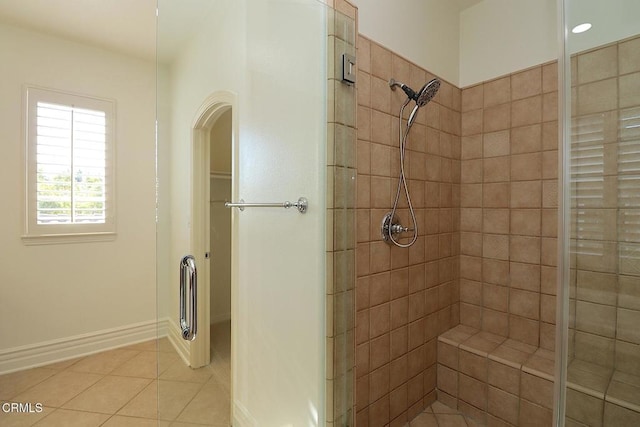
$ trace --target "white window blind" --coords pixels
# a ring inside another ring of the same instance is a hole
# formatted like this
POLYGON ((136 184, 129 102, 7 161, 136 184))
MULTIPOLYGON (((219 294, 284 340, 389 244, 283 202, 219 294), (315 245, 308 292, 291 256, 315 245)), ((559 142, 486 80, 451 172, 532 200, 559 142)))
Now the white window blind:
POLYGON ((68 106, 37 102, 37 224, 56 223, 104 223, 106 198, 105 184, 106 152, 106 127, 104 111, 88 110, 68 106))
POLYGON ((605 250, 605 231, 601 213, 602 212, 605 187, 604 164, 604 118, 603 113, 573 118, 572 123, 571 148, 571 186, 572 226, 572 251, 581 256, 585 256, 583 263, 588 263, 589 257, 602 257, 605 250))
POLYGON ((618 163, 619 185, 618 195, 619 215, 619 222, 618 226, 619 236, 620 273, 636 276, 640 275, 640 107, 619 110, 619 134, 618 163))
POLYGON ((113 124, 114 106, 112 101, 64 93, 37 88, 27 88, 27 181, 27 236, 91 235, 115 232, 114 223, 115 206, 113 171, 113 124))

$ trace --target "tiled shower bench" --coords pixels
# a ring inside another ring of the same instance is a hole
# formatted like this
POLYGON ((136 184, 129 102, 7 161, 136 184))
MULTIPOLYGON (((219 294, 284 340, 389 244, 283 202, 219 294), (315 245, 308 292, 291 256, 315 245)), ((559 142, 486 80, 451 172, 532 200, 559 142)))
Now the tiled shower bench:
POLYGON ((491 426, 513 426, 530 427, 552 426, 554 384, 553 380, 554 370, 554 355, 552 351, 539 348, 517 341, 459 324, 438 337, 437 366, 437 378, 438 400, 472 417, 481 423, 491 426))
MULTIPOLYGON (((531 427, 552 426, 554 394, 554 352, 463 325, 459 325, 438 336, 437 361, 437 399, 490 427, 502 427, 506 426, 531 427)), ((640 426, 640 377, 612 370, 586 361, 572 360, 569 365, 567 387, 567 427, 593 426, 616 427, 640 426)))

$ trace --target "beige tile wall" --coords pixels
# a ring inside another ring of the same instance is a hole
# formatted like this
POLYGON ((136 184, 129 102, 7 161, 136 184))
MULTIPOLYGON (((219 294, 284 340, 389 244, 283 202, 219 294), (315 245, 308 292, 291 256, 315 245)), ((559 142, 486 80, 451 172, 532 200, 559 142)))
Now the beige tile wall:
POLYGON ((337 0, 330 3, 335 9, 327 9, 328 31, 328 78, 327 177, 327 206, 326 243, 327 287, 326 396, 326 426, 354 426, 355 378, 355 257, 356 240, 355 236, 356 166, 356 87, 341 81, 342 77, 341 57, 343 53, 356 55, 356 8, 343 0, 337 0))
MULTIPOLYGON (((555 339, 558 174, 557 63, 549 63, 463 89, 446 84, 412 131, 408 157, 409 180, 421 230, 417 245, 406 252, 386 245, 378 237, 381 218, 390 208, 398 173, 397 124, 393 117, 404 96, 389 91, 387 81, 391 76, 417 88, 433 76, 362 36, 359 41, 356 231, 356 405, 358 425, 399 425, 418 412, 418 407, 429 403, 435 383, 434 337, 458 322, 537 347, 553 351, 555 339)), ((585 53, 573 59, 574 139, 572 168, 574 203, 571 309, 571 351, 585 362, 608 363, 629 383, 629 374, 639 376, 640 336, 633 327, 640 322, 640 236, 638 225, 640 221, 640 161, 637 156, 640 134, 640 39, 632 39, 585 53)), ((527 419, 527 406, 520 408, 520 419, 527 419)), ((407 210, 401 212, 402 221, 407 222, 407 210)), ((620 408, 605 399, 609 407, 620 408)))
POLYGON ((557 65, 555 61, 470 87, 462 90, 462 111, 460 231, 460 319, 462 324, 544 348, 554 349, 555 332, 558 159, 557 84, 557 65))
POLYGON ((636 331, 640 316, 640 209, 640 155, 640 54, 640 38, 636 37, 580 53, 571 59, 572 83, 571 189, 571 223, 570 353, 566 413, 569 425, 638 425, 640 421, 640 340, 636 331))
MULTIPOLYGON (((406 162, 410 192, 417 216, 419 239, 410 249, 401 249, 381 241, 380 226, 383 216, 391 210, 399 175, 398 130, 397 114, 405 96, 402 91, 391 91, 387 83, 392 77, 409 85, 417 90, 434 76, 374 42, 360 36, 358 43, 358 98, 356 234, 357 239, 356 258, 356 421, 358 426, 403 425, 419 413, 435 399, 436 373, 436 337, 459 322, 458 283, 460 144, 460 90, 444 80, 437 97, 419 112, 409 138, 406 162)), ((407 204, 403 201, 399 214, 404 224, 408 224, 407 204)))
POLYGON ((572 232, 572 275, 571 304, 572 350, 576 359, 603 365, 627 373, 640 376, 640 274, 640 126, 640 38, 636 37, 579 54, 572 58, 573 103, 572 152, 572 201, 573 205, 572 232))

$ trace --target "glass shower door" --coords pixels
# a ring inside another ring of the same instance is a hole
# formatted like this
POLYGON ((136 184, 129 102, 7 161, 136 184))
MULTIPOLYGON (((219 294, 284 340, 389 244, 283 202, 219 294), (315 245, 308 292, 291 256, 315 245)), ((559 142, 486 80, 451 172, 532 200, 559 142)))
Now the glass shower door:
POLYGON ((567 79, 564 97, 571 101, 565 124, 570 130, 565 141, 566 194, 565 235, 569 236, 570 248, 566 263, 568 281, 565 285, 568 313, 566 372, 566 425, 606 426, 615 427, 640 425, 640 308, 640 55, 640 26, 636 18, 640 10, 638 2, 619 0, 608 2, 566 0, 565 5, 567 79), (583 33, 570 32, 575 25, 591 22, 592 29, 583 33))
POLYGON ((168 352, 159 354, 158 411, 161 420, 213 425, 246 424, 257 425, 323 425, 324 409, 325 246, 327 90, 327 6, 316 1, 249 0, 237 1, 197 2, 158 1, 158 306, 168 352), (215 336, 209 334, 219 330, 210 295, 214 293, 210 271, 215 269, 212 259, 221 254, 211 238, 219 225, 210 215, 214 201, 211 197, 211 174, 219 172, 214 163, 223 156, 215 128, 229 115, 229 177, 232 188, 228 202, 265 203, 295 202, 301 197, 308 199, 308 210, 303 214, 297 210, 269 207, 232 208, 231 212, 230 289, 230 350, 226 368, 216 364, 215 336), (198 273, 198 330, 194 342, 181 339, 178 327, 178 262, 186 255, 193 255, 198 273))

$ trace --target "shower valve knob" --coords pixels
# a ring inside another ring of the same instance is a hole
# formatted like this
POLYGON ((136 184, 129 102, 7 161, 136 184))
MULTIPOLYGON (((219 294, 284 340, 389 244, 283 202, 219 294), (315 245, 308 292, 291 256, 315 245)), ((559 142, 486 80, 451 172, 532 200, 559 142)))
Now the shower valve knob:
POLYGON ((405 227, 404 227, 400 224, 391 224, 390 226, 392 234, 398 234, 400 233, 409 231, 409 228, 405 227))
POLYGON ((383 219, 381 227, 381 233, 384 241, 388 242, 391 241, 391 235, 395 236, 401 233, 410 232, 414 231, 416 229, 402 226, 399 222, 393 222, 398 221, 397 217, 391 217, 391 213, 387 213, 383 219))

